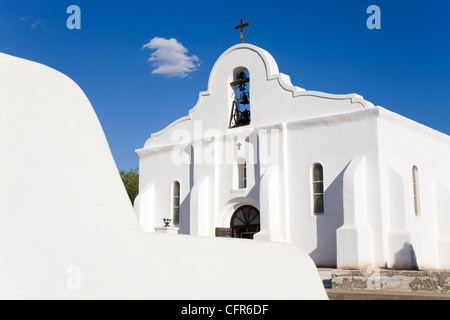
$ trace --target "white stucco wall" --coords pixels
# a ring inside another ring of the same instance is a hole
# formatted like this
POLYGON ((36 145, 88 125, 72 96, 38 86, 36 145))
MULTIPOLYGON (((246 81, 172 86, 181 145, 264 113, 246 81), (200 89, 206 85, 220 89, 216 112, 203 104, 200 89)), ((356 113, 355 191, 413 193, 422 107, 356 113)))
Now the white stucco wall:
POLYGON ((450 215, 450 211, 446 203, 450 197, 448 190, 450 186, 450 137, 420 124, 384 109, 381 109, 378 124, 378 134, 380 153, 380 176, 390 187, 383 190, 382 194, 384 227, 387 266, 401 266, 416 265, 422 269, 449 269, 448 258, 450 252, 446 248, 450 234, 450 229, 447 220, 450 215), (415 165, 418 169, 420 211, 419 216, 415 216, 412 169, 415 165))
MULTIPOLYGON (((337 266, 337 246, 336 231, 344 225, 345 195, 352 196, 351 190, 345 190, 344 179, 350 163, 359 157, 366 155, 366 160, 371 167, 377 168, 376 109, 370 109, 353 112, 348 114, 325 117, 289 123, 289 167, 291 179, 289 185, 289 189, 296 194, 291 197, 291 242, 301 245, 313 258, 319 264, 323 266, 337 266), (323 167, 324 177, 324 188, 325 214, 313 215, 311 167, 316 163, 320 163, 323 167)), ((378 191, 377 175, 375 171, 369 178, 376 186, 375 190, 371 190, 372 197, 366 198, 364 202, 368 202, 367 210, 373 213, 379 212, 379 204, 376 200, 376 195, 378 191)), ((361 216, 363 212, 356 212, 357 217, 361 216)), ((346 243, 344 247, 351 248, 346 243)))
MULTIPOLYGON (((127 196, 100 124, 87 98, 79 87, 66 76, 45 66, 0 53, 0 162, 3 166, 0 175, 0 299, 326 299, 326 294, 312 260, 299 248, 287 245, 235 240, 144 233, 140 227, 127 196), (249 279, 245 269, 251 270, 254 281, 243 290, 234 289, 249 279)), ((154 185, 147 186, 147 195, 142 198, 141 206, 157 212, 158 208, 148 201, 161 187, 156 180, 154 185)))

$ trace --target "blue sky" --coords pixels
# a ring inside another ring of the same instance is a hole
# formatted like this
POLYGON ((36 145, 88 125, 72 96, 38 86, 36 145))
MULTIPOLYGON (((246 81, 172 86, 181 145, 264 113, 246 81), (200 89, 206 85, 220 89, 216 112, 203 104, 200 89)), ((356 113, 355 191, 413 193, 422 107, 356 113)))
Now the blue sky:
POLYGON ((276 59, 280 72, 290 75, 293 84, 306 89, 338 94, 358 93, 373 103, 450 135, 450 26, 448 19, 450 12, 450 0, 410 1, 399 0, 285 1, 196 1, 94 0, 0 0, 0 51, 47 65, 68 75, 82 88, 90 100, 105 132, 118 168, 127 170, 138 167, 138 159, 133 150, 142 147, 152 133, 160 130, 178 118, 186 115, 197 102, 199 92, 207 89, 209 73, 216 60, 225 50, 239 42, 239 31, 234 29, 242 17, 251 24, 245 31, 245 41, 267 50, 276 59), (148 61, 158 47, 142 48, 156 37, 163 39, 176 39, 176 43, 187 50, 183 55, 194 65, 182 74, 151 73, 158 67, 148 61), (369 30, 365 24, 369 16, 366 11, 370 5, 378 5, 381 10, 381 30, 369 30), (65 24, 70 15, 65 12, 70 5, 77 5, 81 10, 81 30, 69 30, 65 24))

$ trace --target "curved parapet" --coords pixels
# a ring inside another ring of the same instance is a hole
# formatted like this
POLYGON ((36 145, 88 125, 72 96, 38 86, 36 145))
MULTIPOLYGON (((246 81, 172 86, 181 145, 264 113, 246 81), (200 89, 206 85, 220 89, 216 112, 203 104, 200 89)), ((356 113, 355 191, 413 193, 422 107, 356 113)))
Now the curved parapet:
POLYGON ((205 130, 210 129, 218 130, 224 133, 228 131, 228 124, 233 92, 230 86, 234 70, 245 68, 249 70, 250 74, 252 126, 257 127, 278 123, 332 115, 360 110, 375 107, 372 103, 364 100, 362 96, 355 94, 338 95, 306 90, 292 84, 289 76, 279 72, 275 59, 266 51, 256 46, 249 44, 238 44, 225 51, 218 59, 213 67, 209 78, 207 91, 200 92, 198 101, 185 117, 176 120, 165 128, 151 135, 150 139, 145 143, 144 148, 154 145, 168 145, 172 142, 169 138, 174 130, 180 129, 189 131, 193 135, 193 126, 192 121, 201 121, 205 130))

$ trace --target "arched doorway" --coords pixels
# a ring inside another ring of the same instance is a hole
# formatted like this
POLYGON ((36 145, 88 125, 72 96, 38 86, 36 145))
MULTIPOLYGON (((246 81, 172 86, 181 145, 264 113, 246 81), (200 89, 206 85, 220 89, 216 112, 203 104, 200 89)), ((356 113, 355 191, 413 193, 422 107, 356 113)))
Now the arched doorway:
POLYGON ((232 237, 237 238, 242 238, 253 239, 254 234, 260 231, 260 214, 258 210, 252 206, 246 205, 241 207, 236 210, 232 217, 230 226, 232 230, 232 237))

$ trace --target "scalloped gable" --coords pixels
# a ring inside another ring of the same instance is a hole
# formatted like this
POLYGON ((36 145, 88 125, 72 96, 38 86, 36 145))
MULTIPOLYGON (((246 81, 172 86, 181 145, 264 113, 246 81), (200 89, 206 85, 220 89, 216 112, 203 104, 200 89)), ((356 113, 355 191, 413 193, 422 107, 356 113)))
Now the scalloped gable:
POLYGON ((364 100, 362 96, 355 94, 338 95, 306 90, 292 84, 288 75, 280 73, 275 59, 266 51, 256 46, 249 44, 238 44, 225 51, 216 62, 211 71, 208 83, 208 91, 200 92, 197 104, 190 110, 188 115, 175 121, 162 130, 151 135, 144 147, 171 144, 170 138, 175 129, 183 129, 193 132, 195 122, 200 121, 203 132, 211 129, 218 130, 223 133, 229 132, 228 123, 230 117, 233 94, 230 84, 233 80, 233 71, 237 68, 245 67, 250 72, 250 83, 251 111, 252 119, 250 127, 256 128, 279 123, 295 121, 352 112, 375 107, 372 103, 364 100))

